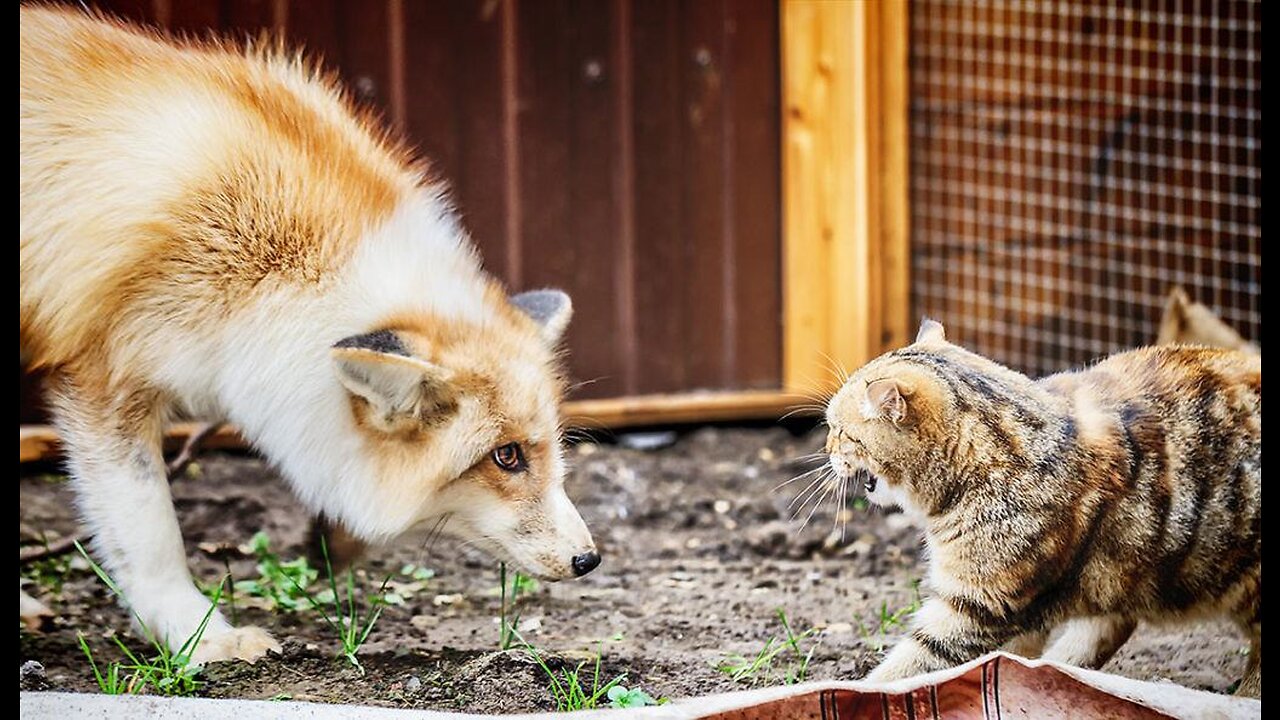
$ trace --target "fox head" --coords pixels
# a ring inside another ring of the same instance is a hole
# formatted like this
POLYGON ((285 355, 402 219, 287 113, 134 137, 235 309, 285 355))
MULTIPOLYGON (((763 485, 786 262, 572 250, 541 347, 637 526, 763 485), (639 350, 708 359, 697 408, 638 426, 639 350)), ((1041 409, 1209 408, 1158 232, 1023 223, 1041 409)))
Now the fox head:
POLYGON ((351 529, 366 536, 393 535, 416 527, 429 530, 441 523, 446 531, 539 578, 554 580, 584 575, 599 565, 599 557, 586 525, 565 492, 558 411, 564 383, 558 368, 556 348, 573 312, 568 295, 552 289, 505 297, 495 288, 485 298, 490 311, 479 320, 413 315, 389 319, 383 328, 342 339, 330 348, 336 376, 348 395, 349 412, 361 444, 371 493, 379 497, 375 521, 357 521, 351 529))

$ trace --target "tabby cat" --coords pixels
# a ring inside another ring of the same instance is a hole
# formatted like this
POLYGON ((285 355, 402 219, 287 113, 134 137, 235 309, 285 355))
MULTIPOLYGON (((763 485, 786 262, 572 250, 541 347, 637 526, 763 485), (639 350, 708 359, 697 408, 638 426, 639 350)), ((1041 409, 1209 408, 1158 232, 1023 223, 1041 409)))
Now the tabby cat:
POLYGON ((1053 627, 1064 626, 1045 658, 1096 669, 1126 641, 1139 620, 1162 621, 1217 614, 1233 618, 1253 643, 1241 693, 1260 696, 1261 584, 1261 357, 1231 350, 1179 346, 1146 348, 1117 354, 1091 367, 1036 381, 946 341, 942 325, 926 319, 914 344, 875 359, 851 377, 829 403, 827 454, 839 478, 861 478, 869 500, 880 505, 897 505, 924 517, 931 596, 915 615, 913 629, 868 677, 881 682, 957 665, 1018 639, 1024 654, 1036 654, 1053 627))

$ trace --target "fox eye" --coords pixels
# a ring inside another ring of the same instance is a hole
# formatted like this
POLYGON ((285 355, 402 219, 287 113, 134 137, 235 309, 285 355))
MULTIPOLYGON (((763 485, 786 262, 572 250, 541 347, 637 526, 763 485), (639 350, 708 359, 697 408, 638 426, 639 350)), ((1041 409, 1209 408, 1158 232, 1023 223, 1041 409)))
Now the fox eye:
POLYGON ((500 468, 511 473, 523 471, 527 466, 523 451, 519 443, 512 442, 498 447, 492 453, 493 462, 500 468))

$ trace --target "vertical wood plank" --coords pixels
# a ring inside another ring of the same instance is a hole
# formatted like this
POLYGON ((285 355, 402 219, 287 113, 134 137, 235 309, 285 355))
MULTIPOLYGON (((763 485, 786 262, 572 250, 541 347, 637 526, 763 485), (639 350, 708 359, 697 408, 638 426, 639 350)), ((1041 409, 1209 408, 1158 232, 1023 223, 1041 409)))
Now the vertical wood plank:
POLYGON ((176 34, 188 34, 194 37, 207 37, 223 28, 223 3, 215 1, 209 2, 184 2, 180 0, 156 0, 156 20, 176 34))
MULTIPOLYGON (((224 36, 239 39, 249 38, 258 39, 265 33, 276 29, 277 11, 275 0, 223 0, 221 24, 224 36)), ((176 5, 209 5, 213 3, 180 3, 176 5)))
POLYGON ((783 140, 784 334, 783 382, 786 389, 807 391, 821 388, 831 376, 827 361, 857 363, 867 357, 867 309, 861 297, 867 285, 865 228, 860 231, 858 217, 866 217, 865 172, 859 177, 858 164, 852 161, 859 116, 854 104, 858 43, 863 41, 863 11, 854 3, 826 3, 807 0, 784 0, 782 7, 783 140))
POLYGON ((616 324, 614 330, 615 357, 619 358, 621 383, 625 394, 636 394, 639 380, 640 356, 637 329, 637 316, 635 264, 636 250, 636 194, 634 101, 636 68, 632 61, 634 11, 633 0, 616 0, 612 63, 616 69, 615 92, 615 121, 617 129, 617 162, 614 178, 617 224, 616 236, 617 252, 614 274, 616 305, 616 324))
MULTIPOLYGON (((884 39, 885 25, 906 29, 896 7, 892 18, 881 17, 888 3, 828 3, 811 0, 784 0, 782 7, 784 116, 783 123, 784 285, 784 387, 809 392, 829 385, 839 370, 851 371, 881 351, 886 341, 904 333, 904 320, 885 321, 888 301, 899 302, 905 282, 904 245, 887 246, 885 236, 893 222, 885 211, 901 213, 905 155, 885 156, 888 134, 900 135, 905 118, 886 126, 886 93, 900 101, 902 89, 887 90, 892 83, 905 83, 905 74, 890 65, 881 53, 892 46, 896 63, 904 49, 884 39), (893 200, 882 195, 882 180, 893 179, 893 200)), ((890 230, 902 243, 900 226, 890 230)))
POLYGON ((732 275, 734 259, 728 256, 726 218, 727 180, 725 135, 727 128, 724 105, 725 67, 725 2, 719 1, 681 4, 683 34, 678 65, 684 88, 681 108, 683 137, 681 181, 684 187, 683 216, 686 261, 691 274, 679 309, 686 316, 689 352, 684 354, 686 388, 724 387, 728 360, 726 312, 731 312, 726 295, 728 280, 732 275))
POLYGON ((880 153, 875 191, 879 198, 882 298, 878 317, 881 323, 878 353, 908 344, 913 337, 914 323, 911 306, 909 175, 910 122, 909 25, 909 8, 906 0, 890 0, 877 4, 878 24, 878 45, 870 71, 878 80, 880 143, 872 148, 880 153))
POLYGON ((633 4, 633 53, 629 61, 634 65, 634 106, 636 251, 635 264, 637 317, 636 322, 637 344, 645 355, 637 383, 638 393, 670 392, 686 387, 687 311, 683 301, 686 286, 693 282, 685 250, 682 144, 683 130, 684 85, 681 76, 681 4, 674 0, 654 0, 633 4))
POLYGON ((92 6, 120 18, 144 24, 158 24, 156 0, 107 0, 103 2, 96 3, 92 6))
POLYGON ((343 69, 343 43, 339 25, 340 15, 337 5, 340 0, 287 0, 284 12, 288 20, 288 36, 291 46, 301 46, 311 58, 322 63, 327 70, 338 71, 349 88, 353 88, 352 79, 343 69))
MULTIPOLYGON (((448 176, 468 230, 480 248, 486 268, 511 284, 515 281, 509 270, 506 245, 508 199, 506 195, 504 164, 509 161, 502 139, 503 126, 502 55, 502 15, 497 2, 476 3, 471 0, 454 0, 451 26, 458 73, 454 77, 453 121, 457 129, 456 163, 457 172, 448 176)), ((415 80, 411 86, 410 101, 422 83, 415 80)), ((409 23, 411 34, 418 31, 419 25, 409 23)), ((411 79, 416 66, 410 62, 408 68, 411 79)), ((408 46, 419 42, 416 37, 408 46)))
POLYGON ((389 51, 390 23, 388 1, 353 3, 340 0, 336 5, 343 74, 357 100, 378 109, 389 122, 397 116, 396 109, 390 106, 392 82, 389 51))
POLYGON ((610 341, 617 312, 614 290, 615 246, 611 240, 617 226, 614 169, 617 142, 615 81, 618 70, 610 63, 614 5, 585 0, 560 0, 550 3, 520 3, 518 9, 520 172, 521 205, 523 209, 521 289, 551 286, 570 287, 579 298, 568 334, 573 379, 591 383, 582 389, 582 396, 618 395, 623 390, 615 344, 610 341))
POLYGON ((782 352, 780 207, 781 179, 779 41, 776 0, 735 0, 726 4, 726 81, 725 118, 727 225, 726 262, 732 264, 733 274, 723 312, 731 340, 731 364, 726 368, 731 387, 779 388, 782 352))

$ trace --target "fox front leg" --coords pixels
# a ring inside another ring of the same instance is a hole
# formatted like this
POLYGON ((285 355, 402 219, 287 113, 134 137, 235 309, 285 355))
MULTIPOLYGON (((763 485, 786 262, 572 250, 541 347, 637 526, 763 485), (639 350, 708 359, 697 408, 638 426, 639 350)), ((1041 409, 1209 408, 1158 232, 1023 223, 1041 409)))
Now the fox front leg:
POLYGON ((188 566, 161 452, 162 425, 159 394, 104 386, 107 383, 83 383, 65 374, 53 382, 54 418, 67 445, 68 462, 82 518, 92 535, 95 554, 122 593, 122 602, 131 609, 135 624, 142 624, 147 636, 165 644, 176 653, 193 638, 207 614, 209 619, 198 646, 185 648, 196 662, 236 659, 253 660, 281 647, 269 634, 257 627, 234 628, 194 585, 188 566))

